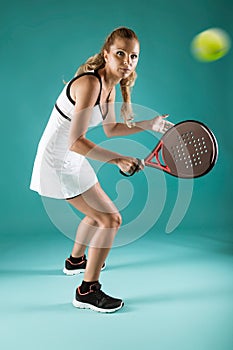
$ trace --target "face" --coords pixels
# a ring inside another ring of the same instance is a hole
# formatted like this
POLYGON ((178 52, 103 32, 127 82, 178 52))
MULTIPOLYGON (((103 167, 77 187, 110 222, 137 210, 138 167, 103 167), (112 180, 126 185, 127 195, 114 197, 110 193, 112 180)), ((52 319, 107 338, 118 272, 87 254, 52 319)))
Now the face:
POLYGON ((113 44, 110 48, 109 52, 104 49, 104 56, 106 63, 106 68, 113 74, 117 76, 121 79, 126 78, 134 71, 137 65, 139 57, 139 42, 135 39, 128 39, 116 38, 113 44))

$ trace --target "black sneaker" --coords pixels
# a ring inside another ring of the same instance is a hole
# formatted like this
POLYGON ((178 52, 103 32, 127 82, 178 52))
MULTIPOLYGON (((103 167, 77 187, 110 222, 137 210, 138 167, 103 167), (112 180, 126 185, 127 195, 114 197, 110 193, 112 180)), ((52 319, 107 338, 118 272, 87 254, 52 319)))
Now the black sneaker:
MULTIPOLYGON (((86 255, 84 255, 82 261, 78 263, 73 263, 68 257, 65 261, 65 267, 63 268, 63 272, 67 275, 71 276, 72 275, 76 275, 85 272, 85 270, 87 262, 86 255)), ((105 262, 100 270, 104 270, 106 266, 105 262)))
POLYGON ((73 305, 78 308, 86 309, 90 309, 98 312, 107 313, 115 312, 116 311, 123 307, 124 304, 122 300, 111 297, 105 294, 101 289, 101 284, 97 282, 90 286, 90 291, 82 294, 80 291, 80 287, 79 286, 76 290, 76 295, 73 301, 73 305))

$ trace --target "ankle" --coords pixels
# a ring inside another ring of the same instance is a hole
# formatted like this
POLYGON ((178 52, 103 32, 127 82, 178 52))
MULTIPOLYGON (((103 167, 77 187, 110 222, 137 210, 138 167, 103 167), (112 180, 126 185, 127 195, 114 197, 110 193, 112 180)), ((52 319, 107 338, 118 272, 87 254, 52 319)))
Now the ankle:
POLYGON ((72 255, 70 255, 69 259, 71 262, 75 264, 78 263, 79 263, 86 259, 85 255, 79 256, 80 257, 75 257, 72 255))
POLYGON ((98 283, 99 283, 97 279, 97 281, 85 281, 83 280, 81 285, 80 288, 80 292, 82 293, 86 293, 90 291, 90 288, 93 284, 98 283))

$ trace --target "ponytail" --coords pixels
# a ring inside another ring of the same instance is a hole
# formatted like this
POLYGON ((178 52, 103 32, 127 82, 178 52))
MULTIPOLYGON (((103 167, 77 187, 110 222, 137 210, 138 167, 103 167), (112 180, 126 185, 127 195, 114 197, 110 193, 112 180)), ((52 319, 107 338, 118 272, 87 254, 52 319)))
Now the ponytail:
POLYGON ((137 75, 135 71, 134 70, 127 78, 120 81, 120 85, 122 97, 124 102, 123 103, 121 109, 121 116, 123 119, 125 124, 130 128, 136 125, 133 121, 134 119, 134 115, 131 103, 131 94, 132 88, 134 85, 137 75))
POLYGON ((75 76, 79 76, 78 75, 89 71, 96 70, 103 68, 105 65, 105 61, 103 56, 102 53, 97 53, 99 54, 96 54, 87 59, 87 60, 84 64, 79 67, 75 74, 75 76))

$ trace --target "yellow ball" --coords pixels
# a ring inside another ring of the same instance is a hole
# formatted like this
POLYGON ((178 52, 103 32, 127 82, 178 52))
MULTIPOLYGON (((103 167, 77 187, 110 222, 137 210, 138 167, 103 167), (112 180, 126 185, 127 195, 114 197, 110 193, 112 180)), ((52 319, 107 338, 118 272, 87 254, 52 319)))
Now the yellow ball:
POLYGON ((217 28, 211 28, 200 33, 193 38, 191 45, 191 50, 195 58, 201 61, 208 62, 217 60, 221 58, 226 55, 229 50, 231 45, 231 41, 229 36, 224 30, 217 28))

